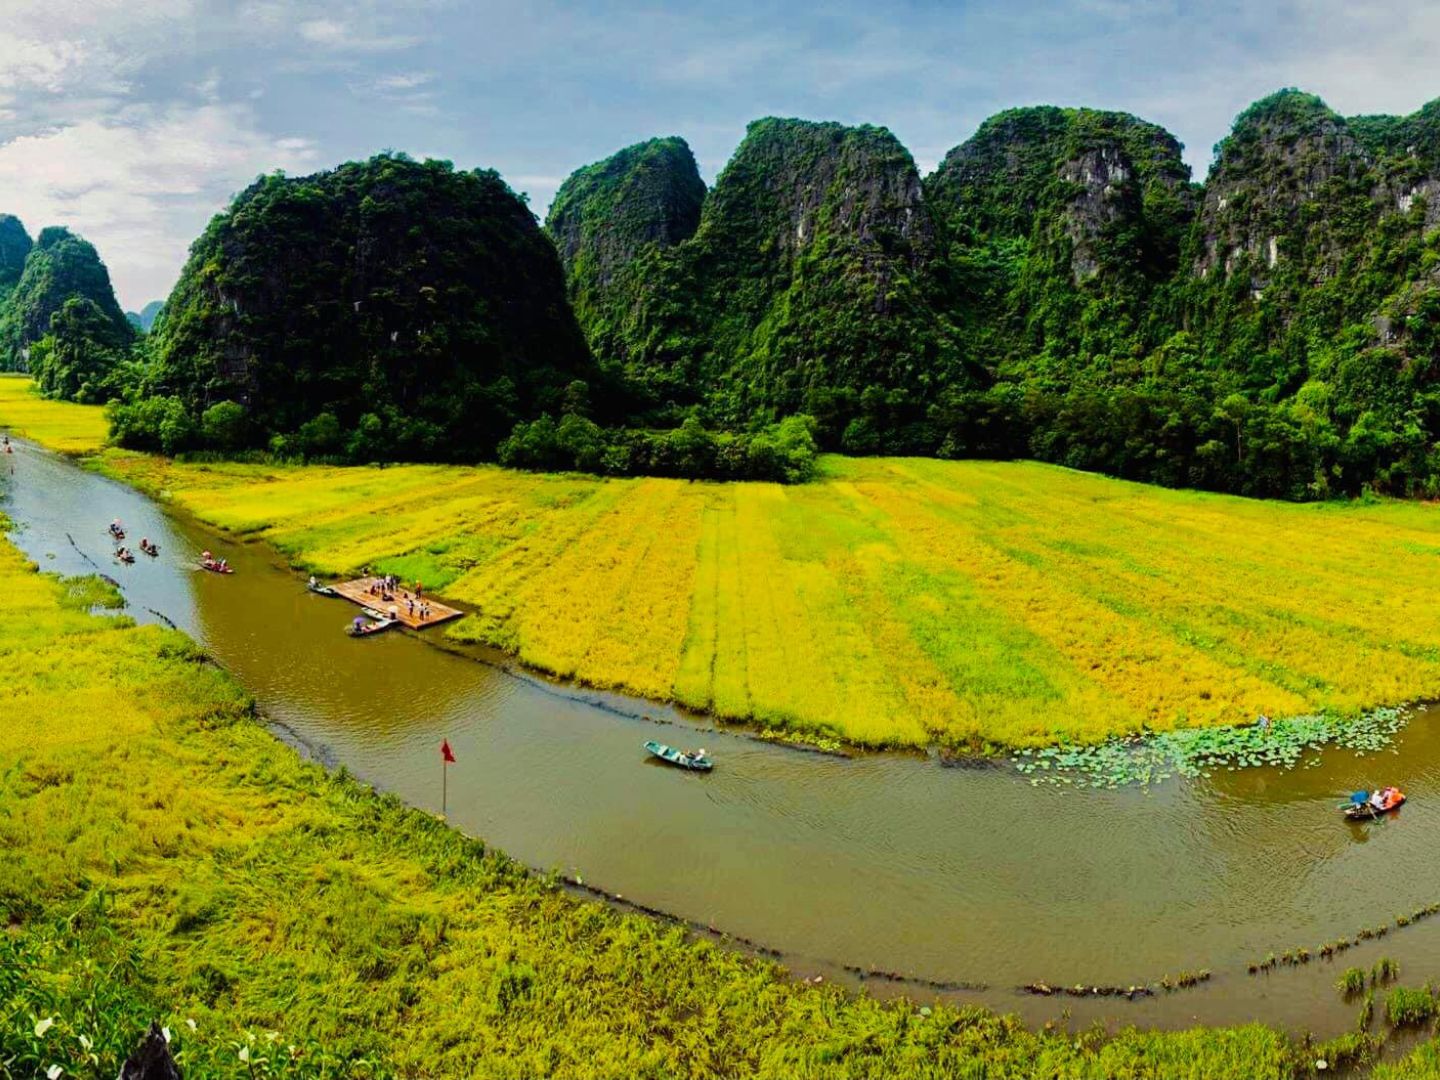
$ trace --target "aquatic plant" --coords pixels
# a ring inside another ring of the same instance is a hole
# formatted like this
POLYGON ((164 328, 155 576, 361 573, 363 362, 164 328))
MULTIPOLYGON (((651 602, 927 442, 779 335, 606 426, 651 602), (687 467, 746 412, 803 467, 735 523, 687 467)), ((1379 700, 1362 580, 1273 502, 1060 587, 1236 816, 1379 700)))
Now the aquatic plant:
POLYGON ((1388 1021, 1393 1025, 1402 1027, 1420 1024, 1434 1017, 1437 1012, 1437 1003, 1429 988, 1414 989, 1403 987, 1395 987, 1386 995, 1386 1012, 1388 1021))
POLYGON ((1372 968, 1371 975, 1371 983, 1375 986, 1383 985, 1393 981, 1399 976, 1399 963, 1388 957, 1381 957, 1372 968))
POLYGON ((1068 784, 1095 787, 1113 787, 1129 784, 1152 785, 1179 776, 1192 779, 1211 776, 1216 770, 1263 766, 1293 768, 1325 746, 1336 746, 1367 753, 1384 749, 1406 721, 1408 709, 1396 707, 1376 709, 1357 716, 1311 715, 1275 720, 1264 726, 1181 730, 1114 740, 1092 746, 1062 746, 1020 751, 1014 759, 1017 770, 1031 778, 1031 783, 1068 784))
POLYGON ((1366 988, 1366 973, 1362 968, 1352 967, 1347 969, 1337 981, 1336 986, 1341 994, 1348 997, 1361 994, 1366 988))

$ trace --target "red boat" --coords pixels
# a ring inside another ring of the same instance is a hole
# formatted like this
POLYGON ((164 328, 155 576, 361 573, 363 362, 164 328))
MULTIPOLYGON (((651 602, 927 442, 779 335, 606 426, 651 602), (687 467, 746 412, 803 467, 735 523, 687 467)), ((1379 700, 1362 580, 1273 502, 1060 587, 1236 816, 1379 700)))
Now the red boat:
POLYGON ((231 574, 234 572, 233 567, 212 559, 206 560, 202 559, 199 563, 200 568, 213 572, 223 574, 231 574))

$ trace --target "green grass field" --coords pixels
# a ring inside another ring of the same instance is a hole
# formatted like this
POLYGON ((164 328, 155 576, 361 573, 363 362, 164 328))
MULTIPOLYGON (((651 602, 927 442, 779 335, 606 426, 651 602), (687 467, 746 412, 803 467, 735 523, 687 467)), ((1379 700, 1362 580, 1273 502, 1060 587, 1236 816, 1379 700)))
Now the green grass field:
POLYGON ((28 376, 0 372, 0 426, 35 440, 61 453, 84 454, 98 450, 106 439, 108 428, 102 408, 48 400, 34 392, 33 384, 28 376))
MULTIPOLYGON (((819 481, 796 487, 516 473, 493 467, 405 466, 366 468, 181 463, 111 450, 95 459, 111 474, 173 500, 209 524, 277 545, 300 568, 349 576, 368 564, 478 608, 445 632, 507 649, 537 669, 802 735, 874 745, 1024 746, 1178 727, 1244 723, 1258 715, 1352 714, 1374 706, 1440 696, 1440 511, 1426 503, 1294 505, 1153 488, 1037 464, 827 457, 819 481)), ((97 410, 32 399, 0 380, 0 425, 23 415, 34 438, 55 444, 97 410)))

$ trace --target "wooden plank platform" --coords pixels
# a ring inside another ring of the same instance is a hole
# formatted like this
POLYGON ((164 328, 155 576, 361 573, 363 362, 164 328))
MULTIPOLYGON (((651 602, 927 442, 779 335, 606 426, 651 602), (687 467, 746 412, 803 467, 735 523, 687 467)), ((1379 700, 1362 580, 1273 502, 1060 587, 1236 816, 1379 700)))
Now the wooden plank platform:
POLYGON ((379 579, 371 577, 335 584, 331 586, 339 595, 363 607, 368 607, 388 616, 393 612, 394 618, 411 629, 421 629, 462 616, 463 612, 425 597, 423 602, 430 608, 427 619, 420 616, 420 602, 415 602, 413 615, 406 600, 414 596, 410 587, 403 585, 386 600, 379 592, 379 579), (371 593, 372 585, 377 589, 371 593))

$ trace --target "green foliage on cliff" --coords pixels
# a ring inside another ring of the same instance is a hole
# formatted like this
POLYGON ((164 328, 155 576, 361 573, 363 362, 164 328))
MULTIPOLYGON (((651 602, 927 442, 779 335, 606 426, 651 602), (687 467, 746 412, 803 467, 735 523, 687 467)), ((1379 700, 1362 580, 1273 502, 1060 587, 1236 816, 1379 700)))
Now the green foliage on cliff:
MULTIPOLYGON (((0 369, 25 370, 27 350, 49 332, 52 319, 69 300, 77 298, 90 302, 110 328, 103 336, 128 346, 135 334, 116 301, 107 270, 93 246, 63 227, 44 228, 24 259, 24 269, 9 296, 0 305, 0 369)), ((14 224, 0 224, 0 264, 5 264, 6 237, 11 251, 22 248, 20 224, 9 219, 14 224)))
POLYGON ((9 214, 0 214, 0 312, 18 283, 23 272, 25 261, 33 246, 32 240, 19 219, 9 214))
MULTIPOLYGON (((345 454, 358 458, 473 459, 490 454, 516 423, 557 405, 566 385, 594 374, 588 350, 565 300, 563 273, 554 251, 526 206, 493 171, 458 171, 448 163, 385 154, 302 179, 273 175, 258 180, 212 221, 197 243, 153 335, 152 364, 136 402, 117 411, 117 433, 131 445, 153 445, 163 437, 139 414, 148 399, 174 399, 189 418, 193 441, 204 443, 206 411, 226 400, 241 405, 253 444, 289 438, 324 414, 339 424, 345 454)), ((161 410, 174 430, 173 405, 161 410)))
MULTIPOLYGON (((755 122, 705 201, 694 235, 678 243, 642 249, 622 290, 589 295, 580 315, 597 353, 622 373, 641 417, 670 423, 695 410, 713 424, 742 429, 801 412, 817 417, 825 440, 844 444, 847 434, 897 450, 916 446, 911 427, 942 383, 970 378, 955 349, 945 316, 933 222, 923 203, 918 173, 906 149, 885 129, 769 118, 755 122)), ((579 181, 616 169, 613 159, 581 171, 579 181)), ((584 266, 585 246, 572 265, 584 266)))
POLYGON ((578 170, 560 186, 547 217, 546 230, 555 242, 565 267, 571 303, 597 354, 624 362, 635 305, 643 301, 651 258, 658 252, 686 240, 697 230, 705 189, 689 146, 680 138, 662 138, 631 146, 605 160, 578 170))
MULTIPOLYGON (((989 119, 920 186, 907 153, 885 130, 778 120, 757 121, 703 204, 699 228, 688 240, 640 250, 625 270, 587 279, 581 318, 599 360, 622 378, 643 418, 671 423, 694 411, 712 425, 745 430, 797 412, 816 416, 822 445, 848 451, 1033 457, 1143 480, 1301 498, 1374 488, 1401 494, 1440 494, 1440 395, 1433 372, 1440 355, 1440 101, 1408 117, 1341 118, 1315 96, 1290 90, 1256 103, 1237 119, 1204 186, 1192 184, 1177 141, 1161 128, 1123 113, 1041 107, 1010 110, 989 119)), ((632 212, 619 188, 610 189, 617 215, 632 212)))

